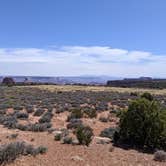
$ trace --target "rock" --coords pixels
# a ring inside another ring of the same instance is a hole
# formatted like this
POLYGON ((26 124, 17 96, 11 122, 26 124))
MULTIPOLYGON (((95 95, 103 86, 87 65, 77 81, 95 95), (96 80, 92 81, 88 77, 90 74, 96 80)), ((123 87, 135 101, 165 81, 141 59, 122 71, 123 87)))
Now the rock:
POLYGON ((70 132, 66 129, 60 129, 62 130, 57 130, 53 131, 53 134, 56 135, 61 135, 63 137, 67 136, 69 133, 70 132))
POLYGON ((79 156, 74 156, 70 158, 74 161, 83 161, 84 159, 79 156))
POLYGON ((97 144, 109 144, 111 141, 111 139, 106 137, 94 137, 95 140, 97 144))
POLYGON ((79 145, 79 141, 77 139, 73 139, 72 141, 72 145, 79 145))
POLYGON ((61 141, 62 144, 72 144, 72 137, 66 136, 67 137, 63 137, 61 141))
POLYGON ((64 133, 62 131, 58 130, 52 132, 54 133, 52 134, 57 135, 62 135, 64 133))

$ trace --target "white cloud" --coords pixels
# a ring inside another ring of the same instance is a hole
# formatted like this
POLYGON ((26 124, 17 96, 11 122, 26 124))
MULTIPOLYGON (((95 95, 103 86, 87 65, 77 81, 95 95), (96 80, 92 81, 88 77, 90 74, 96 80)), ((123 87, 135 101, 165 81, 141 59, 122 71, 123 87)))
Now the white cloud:
POLYGON ((50 75, 54 76, 59 75, 82 75, 86 74, 103 75, 107 75, 127 77, 144 76, 151 76, 166 77, 166 72, 163 71, 166 65, 166 55, 156 55, 152 53, 148 52, 140 51, 130 51, 122 49, 117 49, 109 47, 91 46, 87 47, 79 46, 62 46, 64 47, 46 48, 48 49, 36 48, 10 48, 12 49, 4 48, 0 48, 0 74, 2 75, 6 74, 13 75, 50 75))

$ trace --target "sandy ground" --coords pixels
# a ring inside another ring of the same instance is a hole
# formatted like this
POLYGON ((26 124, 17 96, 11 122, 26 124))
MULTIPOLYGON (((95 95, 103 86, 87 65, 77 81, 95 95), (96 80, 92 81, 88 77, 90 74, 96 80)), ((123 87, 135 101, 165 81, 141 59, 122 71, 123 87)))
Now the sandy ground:
MULTIPOLYGON (((157 162, 153 160, 153 155, 141 153, 134 150, 125 150, 120 148, 114 147, 112 148, 112 144, 100 145, 93 140, 89 147, 78 145, 67 145, 63 144, 59 141, 54 141, 54 137, 53 133, 44 132, 42 133, 28 132, 17 130, 9 130, 0 126, 1 138, 1 144, 17 141, 25 141, 36 146, 43 145, 41 146, 45 146, 49 149, 46 154, 35 156, 37 157, 29 156, 21 156, 12 163, 6 165, 11 166, 162 166, 166 165, 165 163, 157 162), (7 137, 14 133, 18 133, 18 137, 16 139, 12 139, 7 137), (111 152, 110 148, 113 149, 111 152)), ((98 136, 101 131, 102 130, 107 127, 110 127, 110 125, 113 125, 113 122, 103 123, 97 120, 93 119, 89 119, 83 118, 84 123, 89 124, 93 128, 95 136, 98 136)), ((62 113, 57 115, 59 116, 54 116, 52 123, 59 128, 63 128, 67 123, 63 121, 66 119, 67 114, 62 113)), ((106 114, 105 112, 101 114, 106 114)), ((100 116, 102 115, 97 115, 100 116)))

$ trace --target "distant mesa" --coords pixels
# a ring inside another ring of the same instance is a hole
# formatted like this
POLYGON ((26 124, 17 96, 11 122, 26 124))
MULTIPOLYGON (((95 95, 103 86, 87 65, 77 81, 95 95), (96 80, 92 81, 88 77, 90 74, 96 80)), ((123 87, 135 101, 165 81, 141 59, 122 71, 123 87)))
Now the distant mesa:
POLYGON ((111 80, 107 81, 107 86, 116 87, 131 88, 150 88, 161 89, 166 88, 166 79, 154 79, 150 77, 142 77, 138 78, 126 78, 122 80, 111 80))

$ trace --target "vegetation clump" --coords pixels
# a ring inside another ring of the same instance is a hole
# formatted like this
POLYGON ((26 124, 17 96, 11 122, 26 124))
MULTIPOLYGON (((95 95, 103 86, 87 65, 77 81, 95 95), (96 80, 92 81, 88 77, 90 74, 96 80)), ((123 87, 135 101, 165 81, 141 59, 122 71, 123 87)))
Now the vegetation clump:
POLYGON ((2 81, 2 85, 8 86, 12 86, 15 85, 15 82, 13 78, 9 77, 5 77, 2 81))
POLYGON ((142 94, 141 97, 142 98, 144 98, 150 101, 153 101, 154 99, 153 95, 152 95, 148 92, 146 92, 142 94))
POLYGON ((34 116, 40 116, 46 111, 43 109, 37 109, 34 114, 34 116))
POLYGON ((97 114, 96 110, 93 108, 87 107, 85 108, 84 109, 84 114, 85 114, 90 118, 96 118, 97 114))
POLYGON ((49 112, 47 112, 39 119, 39 123, 47 123, 51 122, 51 120, 53 116, 53 114, 52 113, 48 111, 49 112))
POLYGON ((72 119, 79 119, 83 117, 83 113, 81 109, 73 109, 71 112, 71 113, 68 117, 67 121, 70 121, 72 119))
POLYGON ((29 117, 28 113, 22 112, 17 112, 15 116, 17 117, 15 118, 22 119, 27 119, 29 117))
POLYGON ((76 130, 76 136, 79 142, 79 144, 89 146, 89 145, 92 140, 93 134, 94 136, 93 132, 92 128, 91 128, 88 126, 80 125, 76 130))
POLYGON ((28 155, 28 154, 32 155, 36 155, 40 153, 42 154, 46 152, 47 150, 47 148, 42 146, 36 148, 31 145, 27 144, 24 142, 13 142, 13 143, 1 145, 0 148, 0 165, 2 165, 3 163, 3 165, 8 163, 14 160, 20 156, 21 155, 28 155))
POLYGON ((124 112, 120 114, 120 122, 119 126, 120 130, 114 133, 114 142, 117 143, 123 144, 127 144, 134 147, 143 148, 154 150, 155 148, 162 149, 166 150, 166 110, 163 110, 160 104, 152 99, 152 98, 149 94, 147 95, 141 96, 141 98, 132 101, 129 106, 128 109, 123 111, 124 112))
POLYGON ((102 131, 101 130, 100 136, 103 137, 107 137, 111 139, 113 139, 114 135, 114 133, 118 131, 118 129, 116 128, 109 127, 111 128, 107 128, 102 131))

